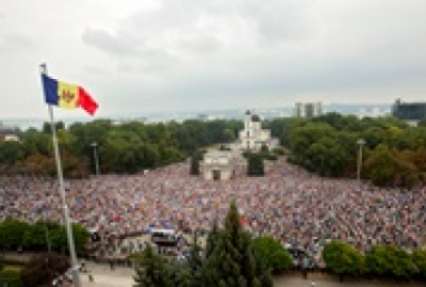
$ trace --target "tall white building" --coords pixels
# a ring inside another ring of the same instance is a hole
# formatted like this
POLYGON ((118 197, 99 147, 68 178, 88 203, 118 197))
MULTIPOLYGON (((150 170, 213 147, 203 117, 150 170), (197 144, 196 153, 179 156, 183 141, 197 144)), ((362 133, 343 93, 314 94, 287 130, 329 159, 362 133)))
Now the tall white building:
POLYGON ((242 149, 247 150, 252 150, 256 151, 260 150, 263 145, 265 145, 269 148, 271 148, 273 143, 270 130, 262 129, 261 125, 261 121, 259 115, 253 114, 248 110, 246 113, 244 123, 244 129, 239 133, 239 137, 242 149))
POLYGON ((301 102, 295 104, 295 116, 299 118, 311 118, 319 116, 321 116, 323 112, 322 106, 322 102, 312 103, 313 102, 307 103, 299 103, 301 102))

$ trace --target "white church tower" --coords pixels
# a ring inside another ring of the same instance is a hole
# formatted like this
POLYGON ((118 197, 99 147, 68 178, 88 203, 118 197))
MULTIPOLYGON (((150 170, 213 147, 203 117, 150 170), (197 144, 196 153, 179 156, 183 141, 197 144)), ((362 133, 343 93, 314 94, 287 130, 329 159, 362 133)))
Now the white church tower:
POLYGON ((268 148, 272 148, 271 134, 269 130, 262 129, 260 116, 253 114, 248 110, 245 115, 244 125, 244 129, 240 132, 239 137, 241 144, 241 148, 245 150, 249 150, 256 151, 260 150, 263 145, 267 146, 268 148))

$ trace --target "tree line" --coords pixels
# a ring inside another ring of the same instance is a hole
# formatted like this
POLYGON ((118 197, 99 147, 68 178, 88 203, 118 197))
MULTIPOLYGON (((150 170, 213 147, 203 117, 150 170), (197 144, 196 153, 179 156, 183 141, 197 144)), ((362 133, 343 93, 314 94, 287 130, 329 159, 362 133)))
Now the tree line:
MULTIPOLYGON (((281 142, 289 151, 288 160, 322 176, 339 177, 355 177, 359 147, 356 142, 360 139, 365 140, 362 178, 371 180, 375 185, 386 186, 412 187, 426 181, 426 123, 422 123, 417 127, 412 127, 404 122, 391 117, 358 119, 354 116, 345 116, 335 113, 330 113, 313 119, 281 118, 266 121, 263 127, 270 128, 273 136, 279 138, 281 142)), ((66 128, 63 123, 57 123, 58 135, 63 162, 64 173, 68 177, 83 177, 94 172, 93 143, 97 143, 101 169, 105 173, 132 173, 165 165, 185 159, 201 148, 212 144, 232 142, 237 138, 238 133, 243 127, 243 122, 236 120, 217 120, 211 121, 189 120, 179 123, 175 122, 146 124, 139 122, 131 122, 116 124, 109 120, 97 120, 87 123, 75 123, 66 128)), ((0 142, 0 174, 25 174, 43 176, 55 175, 55 169, 49 124, 45 124, 41 131, 30 129, 19 133, 21 142, 0 142)))
POLYGON ((362 276, 366 277, 394 279, 399 280, 409 280, 413 279, 426 280, 426 250, 419 249, 409 252, 399 247, 392 245, 376 245, 364 254, 351 245, 342 241, 332 241, 324 247, 322 255, 328 270, 333 273, 338 275, 342 281, 345 276, 347 277, 358 278, 362 276))
MULTIPOLYGON (((145 169, 149 169, 180 161, 189 156, 194 151, 201 147, 213 144, 235 141, 238 130, 242 127, 241 121, 227 120, 202 121, 196 120, 188 120, 182 123, 173 122, 148 124, 136 121, 116 124, 109 120, 97 120, 87 123, 75 123, 66 128, 62 122, 57 123, 58 139, 63 162, 64 173, 67 177, 76 178, 84 177, 94 172, 93 142, 97 144, 101 170, 105 173, 135 173, 145 169)), ((49 124, 45 123, 42 130, 30 129, 19 133, 20 142, 0 142, 0 173, 7 174, 22 174, 42 176, 52 176, 56 173, 52 151, 51 131, 49 124)))
MULTIPOLYGON (((45 222, 41 221, 34 223, 28 223, 16 219, 8 218, 1 222, 0 223, 0 250, 7 251, 20 251, 36 252, 47 251, 48 249, 60 253, 66 253, 68 250, 68 244, 66 230, 64 226, 54 222, 45 222)), ((86 244, 90 237, 90 235, 86 228, 79 224, 74 224, 72 225, 76 250, 80 254, 84 254, 86 244)))
POLYGON ((421 124, 417 127, 413 127, 402 121, 391 117, 373 118, 367 118, 359 119, 354 116, 345 116, 335 113, 330 113, 313 119, 281 118, 266 122, 266 127, 270 128, 273 136, 279 138, 281 142, 289 151, 288 160, 322 176, 335 177, 356 177, 357 171, 357 159, 359 148, 357 141, 361 139, 365 140, 362 178, 371 180, 375 184, 381 186, 397 186, 410 188, 418 184, 426 182, 426 124, 421 124))

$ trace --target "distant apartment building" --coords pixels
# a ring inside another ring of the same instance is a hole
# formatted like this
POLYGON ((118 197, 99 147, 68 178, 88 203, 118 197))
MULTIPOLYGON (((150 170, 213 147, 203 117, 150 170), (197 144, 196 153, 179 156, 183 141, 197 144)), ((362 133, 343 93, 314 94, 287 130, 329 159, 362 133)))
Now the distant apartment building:
POLYGON ((304 103, 299 102, 295 104, 295 116, 299 118, 311 118, 316 117, 322 115, 323 111, 322 107, 322 103, 320 102, 312 103, 314 102, 304 103))
POLYGON ((409 124, 416 125, 421 121, 426 120, 426 102, 416 102, 406 103, 401 101, 401 99, 397 99, 394 104, 392 108, 392 115, 397 118, 400 119, 407 121, 409 124))

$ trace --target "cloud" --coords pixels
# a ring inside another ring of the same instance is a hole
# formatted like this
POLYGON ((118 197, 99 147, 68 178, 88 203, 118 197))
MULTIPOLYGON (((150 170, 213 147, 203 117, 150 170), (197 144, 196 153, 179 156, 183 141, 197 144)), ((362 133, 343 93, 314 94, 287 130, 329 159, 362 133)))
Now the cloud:
POLYGON ((0 51, 9 52, 13 51, 14 52, 25 51, 30 48, 34 48, 33 45, 33 41, 30 37, 20 34, 3 34, 5 35, 0 35, 0 51))
POLYGON ((132 56, 136 55, 143 50, 143 43, 138 43, 137 39, 131 39, 123 35, 119 37, 108 32, 102 29, 95 29, 87 28, 82 35, 82 39, 86 44, 91 45, 107 53, 114 54, 121 57, 132 56))
POLYGON ((118 1, 74 0, 44 0, 50 8, 48 12, 35 0, 5 0, 0 13, 0 61, 12 69, 2 73, 4 95, 14 95, 0 105, 0 115, 28 115, 44 113, 44 107, 40 101, 40 89, 36 69, 40 61, 47 61, 57 77, 86 85, 102 102, 101 116, 121 111, 139 113, 156 110, 222 108, 290 105, 299 99, 331 101, 359 101, 392 102, 396 96, 416 100, 424 100, 426 75, 426 26, 424 22, 426 15, 426 2, 422 0, 379 0, 369 1, 347 0, 217 0, 206 1, 192 0, 126 0, 118 1), (22 106, 22 102, 28 103, 28 107, 22 106))

